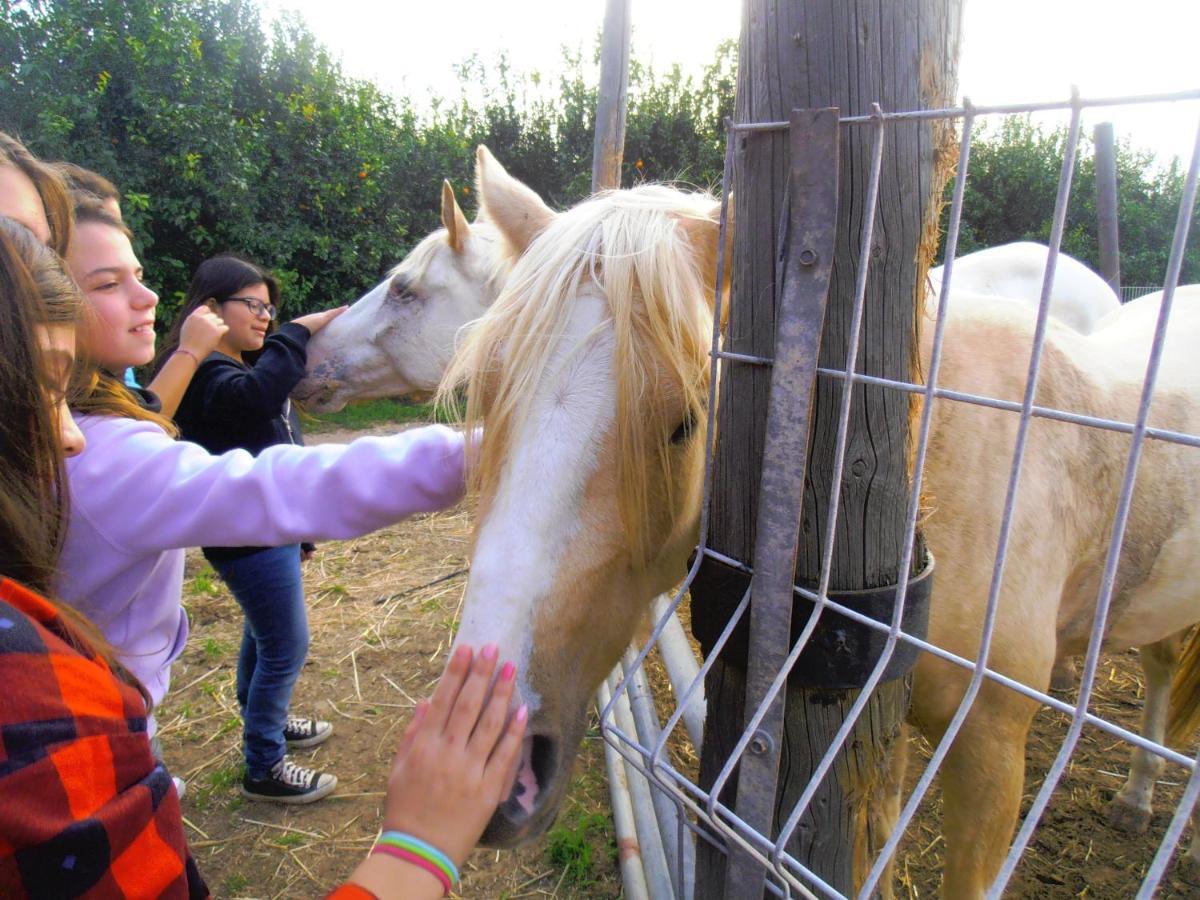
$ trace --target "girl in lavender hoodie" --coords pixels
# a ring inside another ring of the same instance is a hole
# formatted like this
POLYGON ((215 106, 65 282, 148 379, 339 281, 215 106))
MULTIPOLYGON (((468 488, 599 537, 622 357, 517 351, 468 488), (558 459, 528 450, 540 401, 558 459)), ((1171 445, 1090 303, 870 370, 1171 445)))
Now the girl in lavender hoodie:
MULTIPOLYGON (((174 425, 137 401, 112 373, 148 363, 154 355, 153 325, 158 297, 141 283, 142 271, 123 225, 94 214, 77 228, 67 260, 73 275, 83 289, 91 313, 78 330, 79 349, 92 364, 73 405, 88 447, 67 463, 70 506, 68 531, 60 568, 59 595, 94 620, 156 704, 168 693, 171 664, 185 647, 189 626, 181 605, 184 548, 195 546, 278 546, 304 541, 355 537, 417 513, 441 509, 457 502, 463 494, 463 437, 450 429, 434 425, 389 437, 359 439, 348 446, 272 446, 255 456, 241 449, 214 456, 197 445, 174 440, 174 425)), ((281 759, 274 765, 280 777, 303 788, 331 790, 337 780, 281 759)), ((330 313, 299 319, 296 327, 310 333, 329 321, 330 313)))

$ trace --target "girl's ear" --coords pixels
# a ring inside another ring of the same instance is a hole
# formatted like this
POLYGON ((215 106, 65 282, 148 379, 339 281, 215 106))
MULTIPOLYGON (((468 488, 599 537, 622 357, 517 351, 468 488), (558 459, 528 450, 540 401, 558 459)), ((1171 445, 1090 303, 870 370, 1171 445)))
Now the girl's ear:
POLYGON ((213 298, 209 298, 202 304, 213 312, 219 315, 219 309, 217 301, 213 298))

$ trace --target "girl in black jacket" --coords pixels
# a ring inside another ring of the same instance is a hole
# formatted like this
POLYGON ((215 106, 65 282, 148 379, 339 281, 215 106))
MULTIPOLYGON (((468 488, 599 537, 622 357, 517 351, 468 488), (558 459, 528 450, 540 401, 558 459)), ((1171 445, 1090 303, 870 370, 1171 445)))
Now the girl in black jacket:
MULTIPOLYGON (((346 307, 303 316, 273 331, 279 303, 279 285, 269 273, 238 257, 223 256, 204 261, 195 273, 178 320, 182 322, 198 305, 210 306, 229 328, 212 354, 196 362, 197 370, 175 416, 183 437, 217 454, 239 447, 255 454, 274 444, 302 442, 288 395, 305 373, 307 341, 346 307)), ((246 770, 241 791, 248 798, 292 804, 310 803, 330 793, 336 785, 336 776, 296 765, 285 756, 286 749, 314 747, 332 734, 331 723, 287 714, 292 692, 307 653, 309 636, 301 572, 302 546, 280 547, 203 548, 203 552, 243 608, 245 619, 237 675, 237 697, 243 713, 246 770)), ((184 352, 169 340, 162 356, 184 352)))

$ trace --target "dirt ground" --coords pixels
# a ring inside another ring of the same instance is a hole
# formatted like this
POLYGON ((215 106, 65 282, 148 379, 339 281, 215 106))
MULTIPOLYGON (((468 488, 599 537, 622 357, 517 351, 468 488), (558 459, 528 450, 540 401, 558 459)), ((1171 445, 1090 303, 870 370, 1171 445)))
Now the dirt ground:
MULTIPOLYGON (((189 783, 183 805, 187 834, 202 871, 217 898, 320 897, 347 876, 377 836, 388 764, 415 700, 428 694, 442 667, 455 628, 465 579, 469 511, 461 509, 420 517, 358 540, 323 544, 306 571, 312 638, 310 654, 293 701, 293 710, 331 720, 337 732, 328 743, 296 758, 338 774, 340 784, 332 797, 305 809, 246 802, 236 792, 241 773, 240 725, 233 686, 242 619, 238 607, 198 553, 190 554, 185 599, 193 625, 188 647, 174 670, 172 692, 157 713, 168 766, 189 783)), ((1111 736, 1088 729, 1008 891, 1008 896, 1126 898, 1135 894, 1183 788, 1185 772, 1169 767, 1161 778, 1148 834, 1129 836, 1107 826, 1103 808, 1128 773, 1129 748, 1111 736)), ((477 851, 466 864, 460 896, 476 898, 616 898, 621 896, 608 801, 602 742, 593 721, 579 758, 570 794, 554 829, 545 839, 516 851, 477 851)), ((940 804, 935 787, 905 838, 896 867, 898 896, 935 897, 944 846, 940 834, 940 804)), ((1104 660, 1092 710, 1136 730, 1144 688, 1135 654, 1127 652, 1104 660)), ((1067 717, 1043 710, 1027 752, 1026 804, 1033 798, 1068 726, 1067 717)), ((1159 896, 1198 897, 1200 886, 1172 870, 1159 896)), ((309 442, 343 440, 351 435, 329 432, 309 442)), ((929 755, 922 741, 914 739, 921 760, 929 755)), ((686 747, 677 749, 676 760, 692 758, 686 747)), ((916 758, 909 772, 921 773, 916 758)))

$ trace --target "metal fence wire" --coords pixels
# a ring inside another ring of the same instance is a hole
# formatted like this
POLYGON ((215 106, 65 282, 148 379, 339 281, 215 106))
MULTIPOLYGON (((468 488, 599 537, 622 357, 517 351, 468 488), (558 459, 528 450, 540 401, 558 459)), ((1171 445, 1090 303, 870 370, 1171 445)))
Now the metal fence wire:
MULTIPOLYGON (((956 712, 904 803, 897 826, 874 860, 858 897, 875 896, 886 869, 927 794, 985 681, 1000 685, 1069 717, 1068 731, 1024 816, 988 896, 1002 895, 1037 829, 1055 827, 1043 818, 1052 796, 1075 755, 1085 725, 1112 736, 1114 765, 1126 765, 1128 748, 1139 748, 1187 773, 1186 785, 1138 889, 1137 897, 1151 897, 1162 881, 1200 794, 1200 769, 1197 760, 1134 732, 1090 710, 1121 550, 1137 485, 1138 466, 1147 440, 1177 444, 1200 454, 1200 435, 1149 427, 1148 422, 1196 200, 1200 150, 1200 128, 1187 173, 1164 282, 1162 300, 1135 418, 1126 422, 1036 404, 1054 273, 1063 235, 1083 112, 1100 107, 1169 104, 1200 99, 1200 90, 1166 94, 1090 99, 1075 95, 1061 102, 886 112, 876 107, 870 115, 842 117, 840 126, 873 129, 873 148, 846 368, 818 370, 816 376, 922 395, 924 401, 915 436, 915 459, 900 572, 910 572, 921 505, 922 477, 929 451, 934 402, 982 405, 1020 417, 976 662, 902 630, 906 583, 899 585, 892 622, 880 622, 830 599, 828 588, 840 492, 832 491, 823 548, 822 576, 816 592, 794 587, 794 594, 810 601, 817 609, 788 653, 762 704, 751 710, 733 754, 711 790, 704 790, 673 761, 672 748, 689 741, 700 752, 705 676, 751 603, 748 589, 710 654, 697 662, 675 616, 706 556, 749 573, 747 562, 727 558, 708 547, 716 416, 710 416, 699 543, 693 564, 678 592, 655 602, 653 631, 644 645, 631 649, 600 692, 601 724, 613 780, 627 781, 633 799, 616 814, 618 831, 634 826, 642 865, 625 871, 626 897, 692 897, 696 839, 757 859, 766 875, 767 892, 777 896, 844 897, 784 850, 899 645, 907 645, 969 671, 972 678, 956 712), (1027 436, 1036 417, 1131 435, 1077 697, 1073 703, 1022 683, 987 666, 1012 534, 1013 510, 1025 470, 1027 436), (1066 110, 1070 121, 1024 395, 1022 402, 947 389, 938 384, 975 122, 983 115, 1024 114, 1048 110, 1066 110), (855 371, 882 167, 885 130, 894 122, 912 120, 956 120, 961 138, 945 244, 945 267, 924 384, 869 377, 855 371), (776 700, 823 613, 830 610, 886 635, 886 646, 848 716, 793 809, 779 816, 779 834, 759 834, 718 798, 723 785, 748 748, 768 706, 776 700), (661 656, 673 684, 674 708, 661 724, 649 688, 647 659, 653 650, 661 656)), ((718 408, 719 366, 769 362, 721 351, 719 296, 713 327, 710 409, 718 408)), ((845 389, 842 396, 832 484, 841 484, 853 392, 845 389)), ((735 136, 748 131, 787 130, 788 122, 730 124, 723 184, 729 189, 735 136)), ((725 267, 726 196, 722 211, 718 284, 725 267)))

